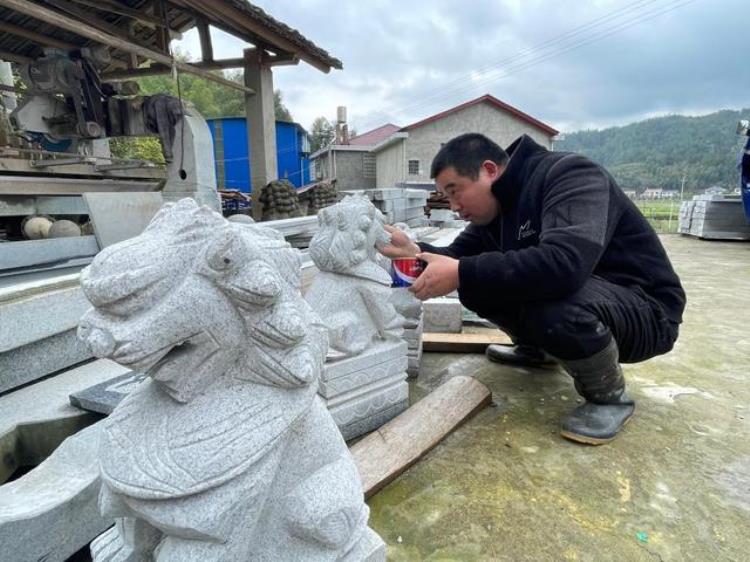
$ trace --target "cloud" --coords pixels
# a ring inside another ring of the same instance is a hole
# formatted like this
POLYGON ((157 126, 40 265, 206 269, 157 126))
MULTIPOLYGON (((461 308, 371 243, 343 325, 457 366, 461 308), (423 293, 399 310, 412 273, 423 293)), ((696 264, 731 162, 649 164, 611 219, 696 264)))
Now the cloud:
MULTIPOLYGON (((275 87, 282 89, 285 103, 297 120, 307 127, 316 116, 334 117, 337 105, 347 105, 350 124, 360 132, 390 122, 405 125, 488 92, 561 130, 607 126, 665 113, 697 113, 745 106, 750 73, 746 49, 746 0, 578 0, 574 5, 556 0, 405 1, 339 2, 332 0, 278 1, 262 0, 255 3, 343 61, 345 70, 324 74, 304 63, 294 67, 280 67, 274 70, 275 87)), ((243 45, 232 37, 213 30, 216 58, 240 56, 243 45)), ((190 32, 179 46, 197 57, 200 49, 196 33, 190 32)))

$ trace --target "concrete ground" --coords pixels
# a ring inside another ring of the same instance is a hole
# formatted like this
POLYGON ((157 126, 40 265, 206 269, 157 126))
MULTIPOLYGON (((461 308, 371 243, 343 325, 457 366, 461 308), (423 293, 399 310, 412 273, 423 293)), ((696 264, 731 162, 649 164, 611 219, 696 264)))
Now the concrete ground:
POLYGON ((576 404, 577 397, 570 379, 562 371, 505 367, 487 362, 482 355, 426 354, 418 381, 412 385, 412 399, 418 400, 448 376, 471 373, 492 389, 496 406, 485 409, 450 436, 411 469, 370 500, 372 526, 389 545, 389 560, 534 560, 627 561, 650 560, 740 561, 750 559, 750 282, 750 244, 710 242, 670 235, 662 239, 684 284, 689 302, 679 340, 672 353, 641 364, 624 366, 631 394, 637 399, 636 414, 617 441, 601 447, 582 446, 563 440, 558 434, 558 419, 576 404))

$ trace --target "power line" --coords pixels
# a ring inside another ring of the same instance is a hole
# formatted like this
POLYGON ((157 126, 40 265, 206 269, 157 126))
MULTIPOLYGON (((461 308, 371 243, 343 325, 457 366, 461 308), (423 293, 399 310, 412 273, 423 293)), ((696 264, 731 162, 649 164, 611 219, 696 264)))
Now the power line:
MULTIPOLYGON (((468 88, 473 89, 479 86, 497 81, 510 75, 560 55, 618 33, 640 23, 652 20, 659 16, 694 2, 696 0, 671 0, 666 4, 644 10, 622 21, 598 31, 592 36, 580 38, 572 42, 568 41, 585 29, 600 27, 603 19, 613 19, 614 12, 545 42, 520 53, 524 53, 503 60, 509 65, 500 75, 490 75, 482 79, 472 81, 468 88), (561 43, 560 47, 527 60, 522 60, 535 51, 544 51, 538 47, 548 45, 561 43), (601 22, 592 26, 595 21, 601 22)), ((393 115, 405 112, 417 107, 424 107, 427 102, 434 100, 432 105, 468 89, 463 78, 453 82, 462 82, 457 87, 442 89, 437 93, 396 109, 385 109, 376 113, 383 115, 393 115)), ((636 3, 620 10, 617 20, 627 8, 643 8, 656 0, 650 0, 645 4, 636 3)), ((496 69, 489 72, 496 74, 501 70, 495 68, 497 64, 490 67, 496 69)), ((476 73, 472 72, 469 77, 476 73)))
MULTIPOLYGON (((470 80, 476 74, 482 75, 496 70, 499 66, 514 62, 535 52, 551 46, 565 41, 590 29, 598 27, 609 20, 616 19, 624 14, 647 6, 662 0, 638 0, 631 4, 589 21, 564 33, 542 42, 523 49, 510 56, 487 65, 479 69, 469 72, 464 75, 446 83, 447 87, 454 84, 463 84, 466 80, 470 80)), ((435 94, 424 99, 428 99, 440 94, 435 94)))

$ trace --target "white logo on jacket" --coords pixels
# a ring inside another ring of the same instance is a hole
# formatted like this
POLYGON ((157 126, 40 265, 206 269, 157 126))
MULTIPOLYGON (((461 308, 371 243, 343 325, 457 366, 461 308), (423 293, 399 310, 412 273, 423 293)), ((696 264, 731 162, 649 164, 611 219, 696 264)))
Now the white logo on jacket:
POLYGON ((531 227, 531 222, 532 221, 528 220, 519 227, 517 240, 521 240, 534 235, 537 234, 537 231, 531 227))

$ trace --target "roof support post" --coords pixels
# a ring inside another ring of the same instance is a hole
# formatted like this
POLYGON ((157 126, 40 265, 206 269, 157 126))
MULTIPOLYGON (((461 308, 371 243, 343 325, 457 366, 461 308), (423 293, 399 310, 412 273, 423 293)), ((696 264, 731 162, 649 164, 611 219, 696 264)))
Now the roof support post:
POLYGON ((263 49, 245 49, 244 54, 245 61, 244 74, 245 86, 255 91, 254 95, 245 94, 245 105, 247 126, 250 175, 252 191, 253 215, 256 220, 260 220, 262 210, 260 200, 261 191, 269 182, 278 179, 278 169, 276 149, 275 116, 272 69, 267 63, 263 49))

